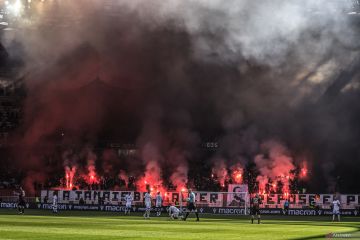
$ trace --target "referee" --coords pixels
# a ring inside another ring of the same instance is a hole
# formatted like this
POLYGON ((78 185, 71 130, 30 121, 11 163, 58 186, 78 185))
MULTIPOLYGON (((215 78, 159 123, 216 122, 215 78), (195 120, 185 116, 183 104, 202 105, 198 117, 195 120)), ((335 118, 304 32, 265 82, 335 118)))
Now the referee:
POLYGON ((197 221, 199 221, 199 218, 198 213, 196 208, 195 197, 195 193, 191 191, 193 190, 191 189, 189 189, 189 195, 187 200, 188 202, 187 210, 188 208, 188 210, 184 218, 183 219, 185 222, 186 220, 189 215, 191 211, 195 211, 194 212, 197 218, 196 222, 197 221))

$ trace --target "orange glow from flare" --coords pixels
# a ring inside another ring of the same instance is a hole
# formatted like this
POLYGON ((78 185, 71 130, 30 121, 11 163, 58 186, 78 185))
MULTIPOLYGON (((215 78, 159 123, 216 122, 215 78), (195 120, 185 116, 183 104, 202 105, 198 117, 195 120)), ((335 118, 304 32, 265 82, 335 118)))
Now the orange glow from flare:
POLYGON ((242 175, 243 169, 239 167, 237 167, 237 168, 233 170, 231 175, 233 180, 234 181, 236 182, 234 183, 241 183, 242 181, 242 175))
POLYGON ((301 169, 301 175, 302 177, 306 177, 307 175, 308 170, 307 170, 305 167, 301 169))
POLYGON ((266 195, 266 192, 264 190, 263 192, 259 191, 258 194, 261 195, 266 195))
POLYGON ((308 175, 307 162, 305 161, 302 163, 302 167, 300 173, 300 177, 306 177, 308 175))

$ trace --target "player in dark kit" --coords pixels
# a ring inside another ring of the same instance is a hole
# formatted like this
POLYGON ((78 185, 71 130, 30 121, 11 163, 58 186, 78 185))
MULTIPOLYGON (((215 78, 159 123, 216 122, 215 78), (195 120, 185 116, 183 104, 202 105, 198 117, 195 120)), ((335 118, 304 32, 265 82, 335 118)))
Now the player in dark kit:
POLYGON ((21 188, 23 187, 20 187, 19 192, 14 194, 18 195, 18 208, 19 214, 24 214, 25 204, 25 191, 21 188))
POLYGON ((258 220, 258 224, 260 224, 260 205, 262 202, 261 197, 260 199, 259 194, 256 194, 254 198, 251 199, 250 206, 251 218, 251 222, 253 225, 255 215, 257 215, 258 220))

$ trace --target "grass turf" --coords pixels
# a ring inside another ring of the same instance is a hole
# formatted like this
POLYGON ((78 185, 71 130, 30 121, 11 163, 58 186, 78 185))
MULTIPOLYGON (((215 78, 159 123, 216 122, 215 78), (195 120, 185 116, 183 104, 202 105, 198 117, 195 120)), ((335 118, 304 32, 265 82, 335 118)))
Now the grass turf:
POLYGON ((6 240, 15 239, 77 239, 95 240, 104 239, 108 240, 117 239, 198 239, 214 240, 253 239, 259 240, 266 239, 325 239, 326 234, 332 232, 355 232, 360 230, 360 218, 343 218, 343 222, 330 222, 328 217, 295 217, 273 216, 263 216, 263 220, 262 224, 250 224, 249 217, 226 217, 207 215, 201 216, 201 222, 195 222, 194 217, 185 222, 183 221, 170 221, 165 217, 153 217, 149 220, 144 220, 140 215, 134 216, 123 216, 118 213, 90 212, 77 212, 73 211, 61 212, 57 215, 52 215, 51 212, 43 210, 27 210, 25 215, 18 215, 16 210, 0 210, 0 239, 6 240))

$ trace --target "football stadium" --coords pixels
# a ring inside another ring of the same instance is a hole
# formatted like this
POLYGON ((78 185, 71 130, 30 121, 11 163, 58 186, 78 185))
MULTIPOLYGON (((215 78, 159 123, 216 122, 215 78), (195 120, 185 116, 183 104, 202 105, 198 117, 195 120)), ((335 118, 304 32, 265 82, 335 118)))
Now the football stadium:
POLYGON ((83 0, 0 0, 0 240, 31 239, 207 239, 285 239, 300 240, 323 239, 360 239, 360 30, 360 0, 83 0))

